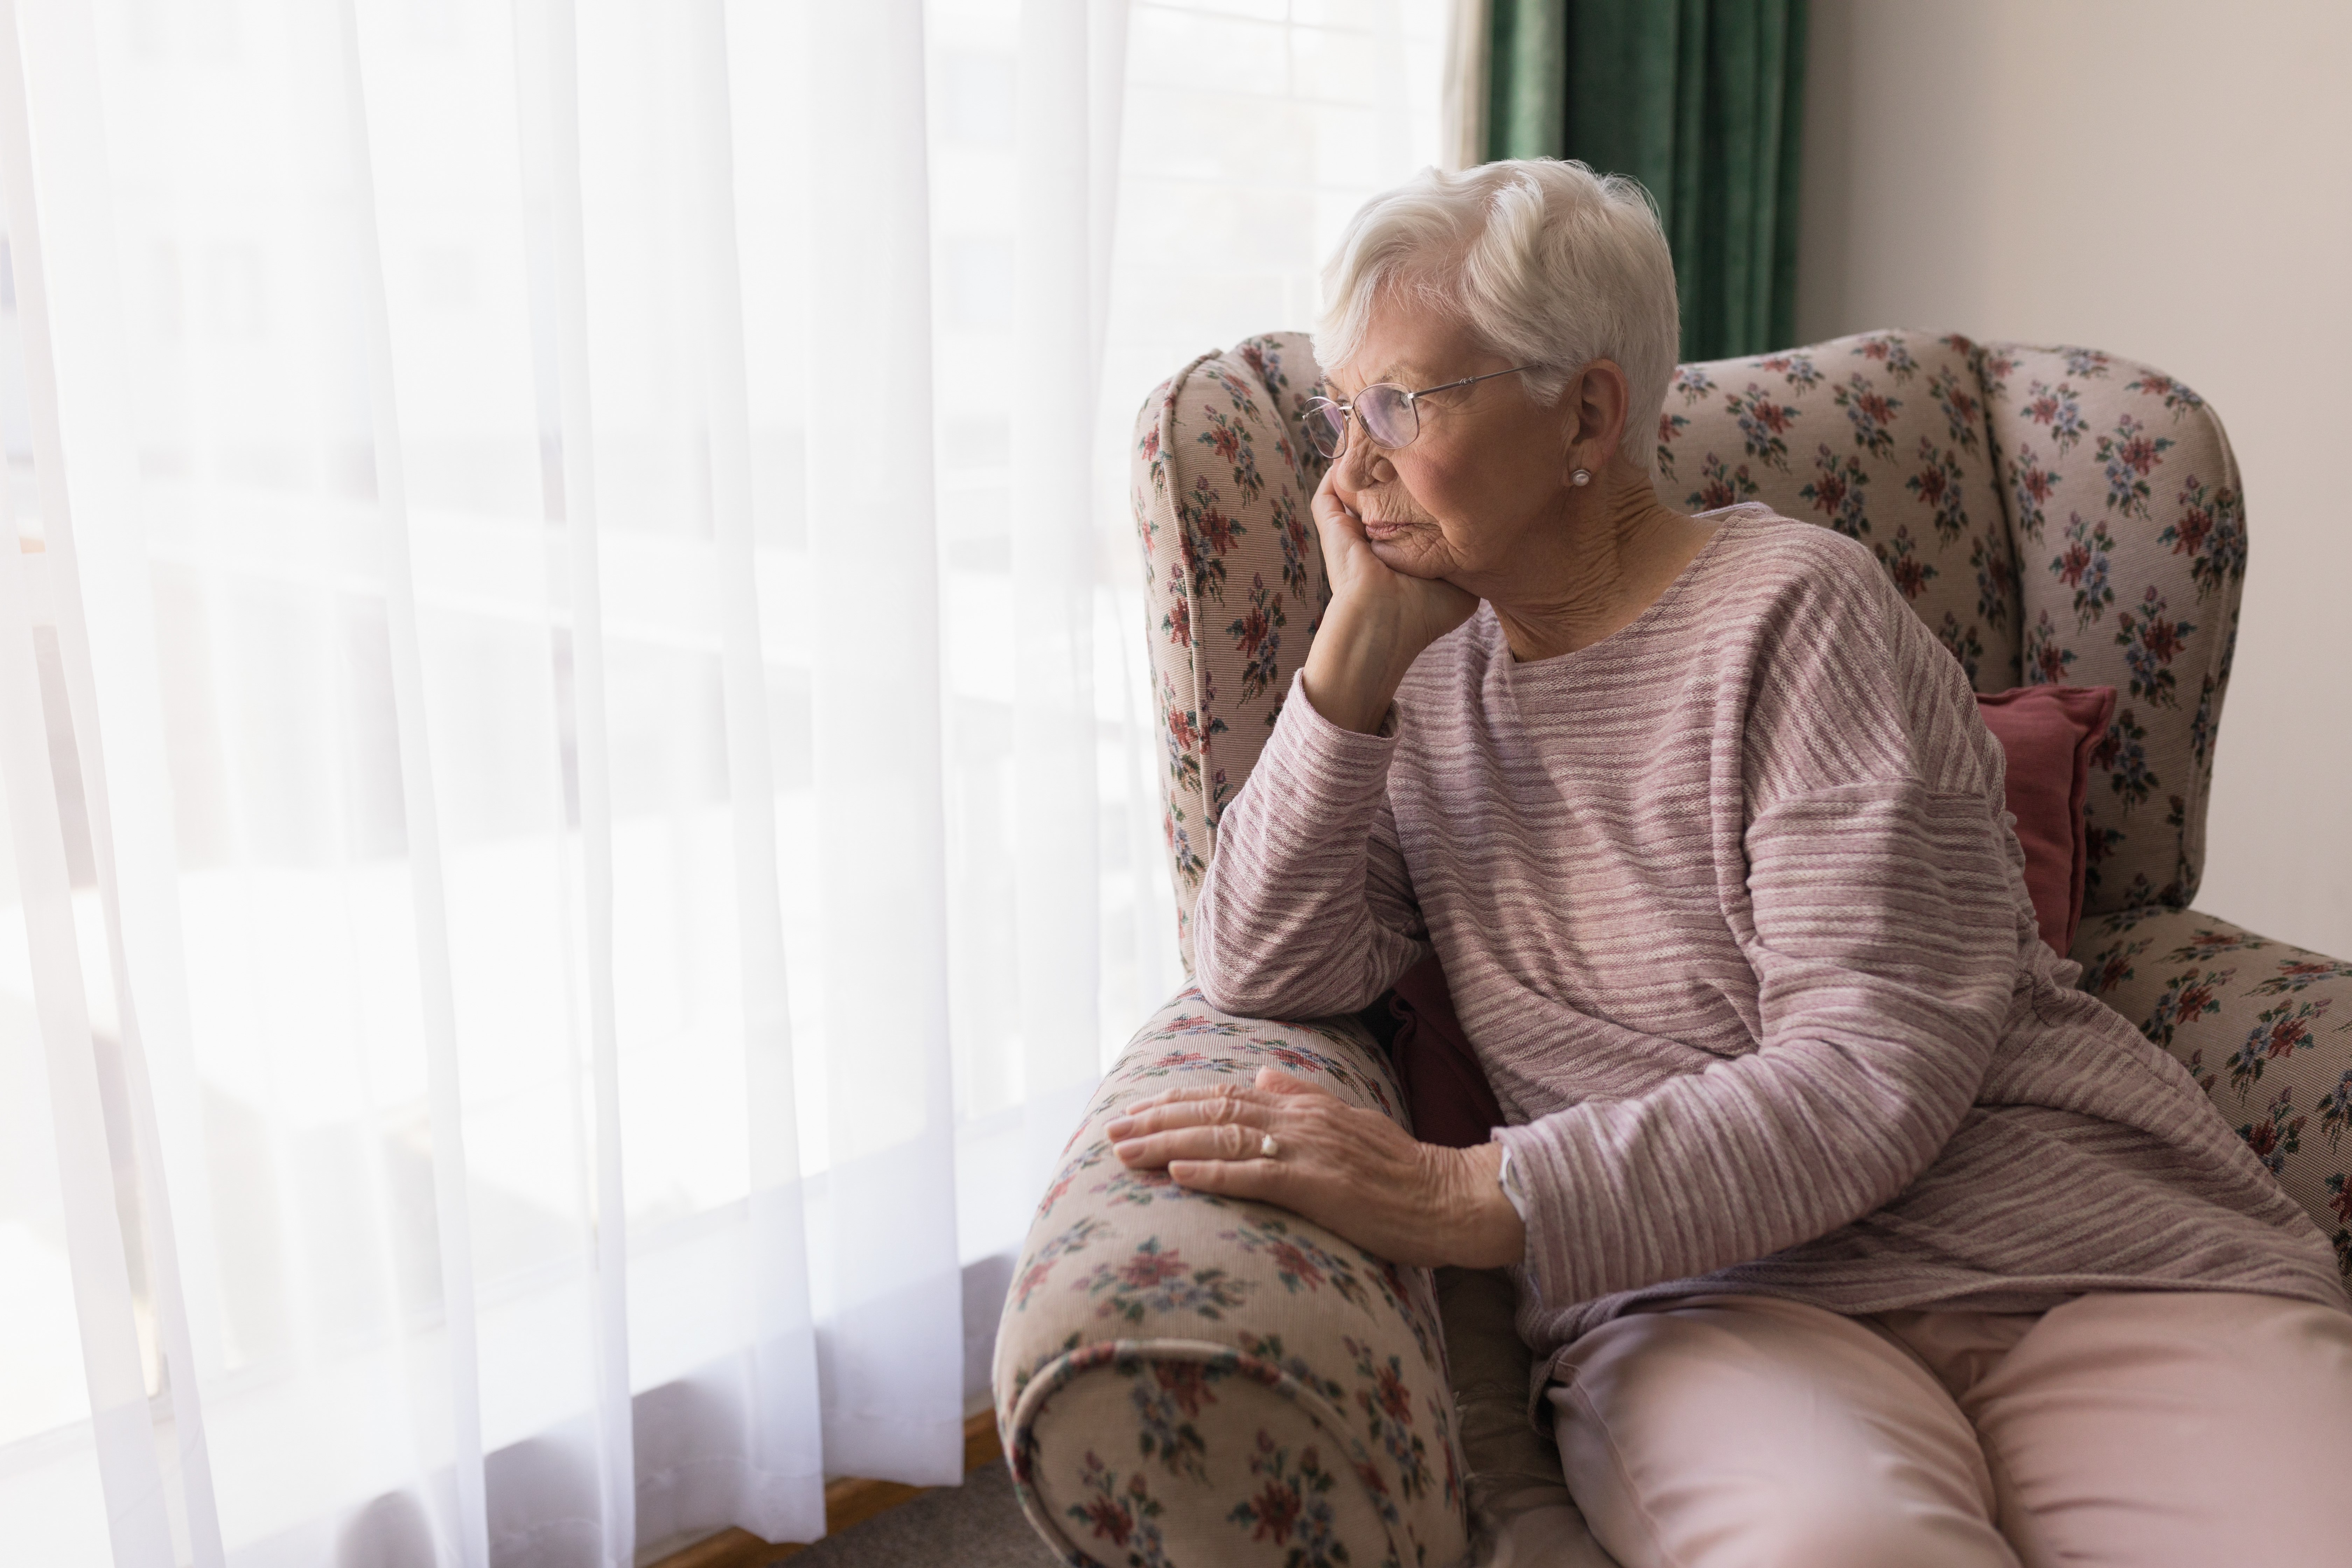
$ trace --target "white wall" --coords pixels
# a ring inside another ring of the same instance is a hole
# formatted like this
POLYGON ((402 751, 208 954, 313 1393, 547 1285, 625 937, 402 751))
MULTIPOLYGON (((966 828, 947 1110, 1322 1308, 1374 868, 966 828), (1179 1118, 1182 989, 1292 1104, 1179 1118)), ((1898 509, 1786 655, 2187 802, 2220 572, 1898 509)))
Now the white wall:
POLYGON ((1798 326, 1801 342, 1883 325, 1959 330, 1974 336, 2089 344, 2149 362, 2195 386, 2222 415, 2243 471, 2252 545, 2238 659, 2221 733, 2200 908, 2301 945, 2352 956, 2352 541, 2346 373, 2352 365, 2352 13, 2338 0, 1812 0, 1798 326))

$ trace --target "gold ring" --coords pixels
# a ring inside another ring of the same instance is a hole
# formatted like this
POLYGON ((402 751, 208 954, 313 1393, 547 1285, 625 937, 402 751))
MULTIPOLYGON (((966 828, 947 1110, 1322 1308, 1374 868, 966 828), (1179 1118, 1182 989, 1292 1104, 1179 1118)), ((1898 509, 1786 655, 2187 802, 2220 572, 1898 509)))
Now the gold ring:
POLYGON ((1262 1136, 1259 1151, 1262 1157, 1271 1160, 1279 1157, 1279 1144, 1275 1137, 1270 1131, 1262 1136))

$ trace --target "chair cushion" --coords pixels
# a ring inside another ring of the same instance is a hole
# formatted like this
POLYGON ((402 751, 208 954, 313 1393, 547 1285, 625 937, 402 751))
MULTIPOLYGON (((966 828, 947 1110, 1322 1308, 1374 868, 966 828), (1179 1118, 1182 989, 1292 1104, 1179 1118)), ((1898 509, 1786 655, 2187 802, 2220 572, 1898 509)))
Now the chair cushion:
POLYGON ((2106 733, 2116 696, 2113 687, 2034 686, 1979 697, 1979 711, 2007 756, 2006 803, 2026 857, 2025 877, 2043 940, 2061 955, 2070 952, 2082 911, 2087 865, 2085 804, 2092 751, 2106 733))

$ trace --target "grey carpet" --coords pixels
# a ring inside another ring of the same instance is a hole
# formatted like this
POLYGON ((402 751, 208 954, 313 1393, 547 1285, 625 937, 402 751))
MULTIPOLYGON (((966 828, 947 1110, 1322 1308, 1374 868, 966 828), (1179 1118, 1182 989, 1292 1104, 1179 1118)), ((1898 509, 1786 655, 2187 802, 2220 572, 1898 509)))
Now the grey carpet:
POLYGON ((1047 1549, 1020 1512, 1006 1465, 1001 1460, 969 1474, 961 1488, 935 1489, 814 1545, 786 1561, 788 1568, 1045 1568, 1060 1560, 1047 1549))

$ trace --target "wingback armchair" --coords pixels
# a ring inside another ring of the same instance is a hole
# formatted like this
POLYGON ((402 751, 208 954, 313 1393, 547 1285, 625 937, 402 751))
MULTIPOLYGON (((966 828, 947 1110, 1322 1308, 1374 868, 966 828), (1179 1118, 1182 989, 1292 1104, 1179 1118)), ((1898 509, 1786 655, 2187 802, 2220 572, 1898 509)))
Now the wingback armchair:
MULTIPOLYGON (((2241 480, 2219 418, 2193 391, 2151 368, 2090 350, 1885 331, 1763 357, 1681 366, 1656 433, 1661 493, 1694 511, 1752 499, 1864 542, 1980 692, 2049 682, 2116 688, 2115 719, 2092 758, 2085 912, 2074 952, 2083 981, 2181 1061, 2352 1267, 2352 1212, 2343 1135, 2352 1124, 2352 965, 2283 944, 2195 910, 2214 744, 2231 669, 2247 547, 2241 480)), ((994 1396, 1023 1507, 1046 1542, 1073 1563, 1440 1566, 1460 1561, 1498 1513, 1543 1497, 1546 1443, 1526 1419, 1529 1359, 1510 1331, 1507 1277, 1404 1269, 1274 1206, 1189 1192, 1119 1166, 1099 1130, 1127 1102, 1178 1084, 1253 1075, 1269 1062, 1403 1121, 1402 1097, 1375 1037, 1357 1017, 1278 1022, 1224 1016, 1187 988, 1147 1021, 1102 1084, 1036 1213, 999 1331, 994 1396)), ((1158 389, 1136 425, 1132 500, 1164 748, 1164 826, 1189 972, 1192 910, 1223 811, 1249 777, 1329 595, 1308 503, 1322 469, 1297 421, 1320 379, 1305 336, 1282 332, 1198 358, 1158 389)))

